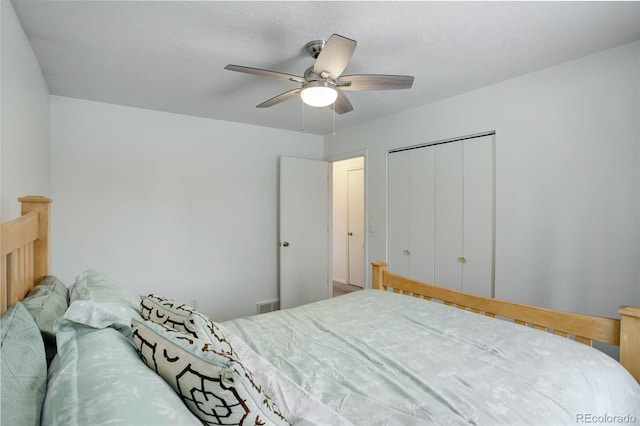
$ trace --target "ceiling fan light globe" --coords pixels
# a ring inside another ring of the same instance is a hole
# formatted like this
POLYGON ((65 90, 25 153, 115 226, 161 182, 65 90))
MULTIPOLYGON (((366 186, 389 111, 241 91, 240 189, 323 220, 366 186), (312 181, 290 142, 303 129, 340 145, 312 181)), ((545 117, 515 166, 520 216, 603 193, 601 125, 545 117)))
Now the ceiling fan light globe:
POLYGON ((313 107, 324 107, 333 104, 337 98, 337 91, 333 88, 325 84, 320 83, 312 85, 310 84, 303 88, 300 95, 304 103, 313 107))

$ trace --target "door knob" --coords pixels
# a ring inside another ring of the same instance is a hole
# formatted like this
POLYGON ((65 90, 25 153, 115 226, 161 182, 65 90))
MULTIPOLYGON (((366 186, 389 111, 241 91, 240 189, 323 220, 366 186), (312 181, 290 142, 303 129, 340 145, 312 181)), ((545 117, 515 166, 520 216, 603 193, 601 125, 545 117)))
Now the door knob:
POLYGON ((348 232, 348 235, 351 236, 353 235, 353 232, 348 232))
POLYGON ((403 249, 403 254, 408 255, 410 255, 410 250, 406 249, 404 251, 403 249))
POLYGON ((289 246, 289 242, 288 241, 284 241, 282 244, 282 246, 287 247, 289 246))
POLYGON ((459 257, 458 260, 459 262, 464 264, 465 262, 466 264, 466 258, 464 257, 459 257))

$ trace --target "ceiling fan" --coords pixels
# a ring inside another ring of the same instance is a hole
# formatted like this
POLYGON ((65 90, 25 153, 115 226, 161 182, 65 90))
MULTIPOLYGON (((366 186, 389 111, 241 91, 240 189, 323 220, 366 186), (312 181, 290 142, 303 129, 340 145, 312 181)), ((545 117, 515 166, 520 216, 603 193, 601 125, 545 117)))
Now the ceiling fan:
POLYGON ((311 106, 320 107, 334 105, 335 112, 341 114, 354 110, 351 104, 343 91, 387 90, 404 89, 412 88, 414 76, 366 74, 342 75, 354 52, 357 42, 334 33, 326 42, 320 40, 312 41, 306 44, 305 48, 310 55, 316 59, 314 65, 308 68, 302 77, 285 73, 229 64, 224 69, 300 83, 300 87, 280 94, 258 105, 258 108, 269 107, 300 95, 304 103, 311 106))

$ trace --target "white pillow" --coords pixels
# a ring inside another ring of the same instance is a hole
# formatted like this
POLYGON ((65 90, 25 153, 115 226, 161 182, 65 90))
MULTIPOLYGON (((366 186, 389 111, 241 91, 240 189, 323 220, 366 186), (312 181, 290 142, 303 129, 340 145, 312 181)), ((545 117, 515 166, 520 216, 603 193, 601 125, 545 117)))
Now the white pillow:
POLYGON ((75 283, 70 290, 70 301, 81 300, 94 300, 98 303, 115 303, 127 306, 139 314, 139 308, 140 300, 128 292, 117 282, 105 274, 101 272, 89 269, 77 276, 75 283))

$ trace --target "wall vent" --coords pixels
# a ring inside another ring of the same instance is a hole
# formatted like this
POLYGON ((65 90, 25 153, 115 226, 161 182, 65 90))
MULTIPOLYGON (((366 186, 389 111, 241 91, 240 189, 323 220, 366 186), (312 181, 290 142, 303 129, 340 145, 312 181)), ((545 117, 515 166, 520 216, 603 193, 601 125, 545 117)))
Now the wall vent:
POLYGON ((261 302, 257 303, 257 314, 261 314, 269 312, 276 311, 280 309, 280 301, 278 300, 275 300, 271 301, 261 302))

